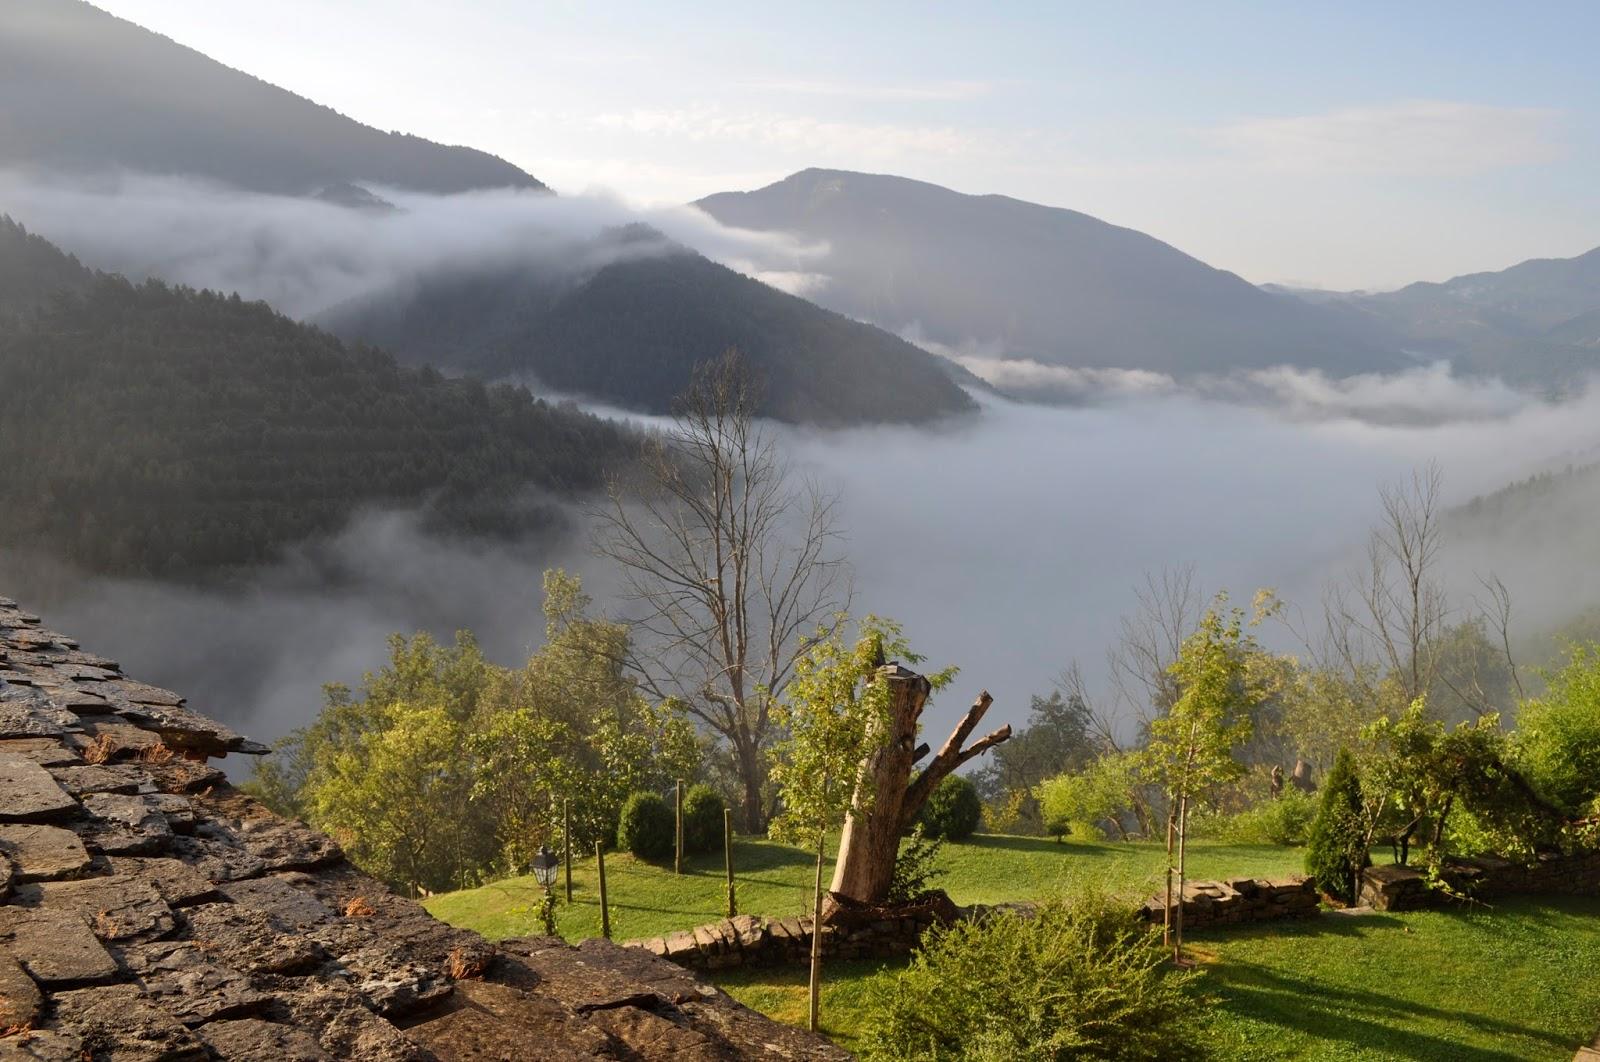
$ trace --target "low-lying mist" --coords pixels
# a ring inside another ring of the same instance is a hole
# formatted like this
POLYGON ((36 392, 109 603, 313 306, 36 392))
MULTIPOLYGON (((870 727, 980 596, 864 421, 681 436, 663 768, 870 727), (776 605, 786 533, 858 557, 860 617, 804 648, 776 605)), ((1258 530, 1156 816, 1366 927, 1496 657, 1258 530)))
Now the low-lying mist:
MULTIPOLYGON (((1030 694, 1047 691, 1060 669, 1077 658, 1093 684, 1103 678, 1103 656, 1146 573, 1191 564, 1206 593, 1227 587, 1241 603, 1263 585, 1314 612, 1326 582, 1353 567, 1378 512, 1377 488, 1434 459, 1442 465, 1448 502, 1461 502, 1539 470, 1591 459, 1600 440, 1600 394, 1556 405, 1526 400, 1494 415, 1440 414, 1424 425, 1397 425, 1177 394, 1131 397, 1090 407, 1050 408, 985 398, 982 415, 926 429, 868 429, 830 433, 782 428, 782 443, 797 469, 837 488, 856 584, 855 609, 898 618, 932 665, 959 664, 963 673, 928 713, 937 740, 981 687, 995 694, 994 721, 1023 722, 1030 694)), ((20 598, 89 647, 120 659, 131 674, 187 693, 194 705, 268 741, 309 720, 327 681, 353 682, 385 659, 385 634, 426 629, 442 637, 469 626, 496 660, 515 662, 540 639, 539 572, 549 564, 580 571, 600 607, 616 607, 609 573, 588 554, 580 527, 556 540, 491 545, 429 538, 405 514, 368 514, 331 541, 298 549, 281 563, 226 589, 195 589, 122 580, 84 580, 17 558, 0 561, 0 592, 20 598)), ((1495 571, 1509 584, 1523 633, 1558 623, 1600 599, 1600 564, 1592 531, 1600 497, 1566 497, 1555 512, 1533 512, 1493 538, 1451 536, 1444 555, 1446 573, 1462 604, 1477 575, 1495 571)), ((1268 631, 1268 640, 1293 649, 1282 632, 1268 631)))

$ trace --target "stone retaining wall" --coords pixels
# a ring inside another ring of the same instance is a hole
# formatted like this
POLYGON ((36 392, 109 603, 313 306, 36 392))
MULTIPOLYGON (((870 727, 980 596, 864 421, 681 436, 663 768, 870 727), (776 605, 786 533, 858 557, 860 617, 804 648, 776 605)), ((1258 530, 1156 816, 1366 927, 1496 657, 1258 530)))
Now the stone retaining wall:
MULTIPOLYGON (((1557 853, 1542 853, 1530 862, 1515 862, 1493 856, 1453 861, 1443 869, 1442 876, 1453 889, 1467 896, 1484 899, 1517 894, 1567 894, 1590 895, 1600 893, 1600 852, 1568 856, 1557 853)), ((1425 871, 1413 866, 1385 865, 1366 868, 1363 874, 1360 902, 1379 910, 1404 911, 1450 902, 1448 893, 1429 887, 1425 871)))
MULTIPOLYGON (((1314 916, 1319 912, 1319 896, 1312 878, 1293 877, 1278 879, 1234 879, 1226 881, 1190 881, 1185 884, 1181 898, 1184 928, 1190 929, 1314 916)), ((1140 916, 1147 921, 1160 924, 1164 919, 1165 897, 1159 894, 1140 907, 1140 916)))

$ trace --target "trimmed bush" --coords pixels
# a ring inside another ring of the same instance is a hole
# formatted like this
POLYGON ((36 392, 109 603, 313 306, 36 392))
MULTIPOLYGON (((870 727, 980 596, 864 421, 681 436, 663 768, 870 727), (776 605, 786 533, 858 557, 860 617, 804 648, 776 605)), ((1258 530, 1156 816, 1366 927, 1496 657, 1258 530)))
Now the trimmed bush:
POLYGON ((689 789, 685 795, 683 808, 685 841, 686 850, 692 854, 701 854, 720 849, 723 841, 725 804, 718 792, 708 785, 698 784, 689 789))
POLYGON ((943 780, 935 789, 922 809, 918 820, 923 824, 925 832, 930 838, 959 842, 971 836, 981 821, 982 803, 974 784, 964 777, 952 775, 943 780))
POLYGON ((629 796, 622 809, 617 830, 617 846, 641 859, 656 860, 671 856, 675 841, 675 819, 673 810, 661 796, 655 793, 640 791, 629 796))
POLYGON ((1347 903, 1354 903, 1358 892, 1360 871, 1368 862, 1362 826, 1362 795, 1354 757, 1348 749, 1342 749, 1324 782, 1319 810, 1311 828, 1306 851, 1306 869, 1322 891, 1347 903))
POLYGON ((952 1062, 956 1060, 1187 1059, 1204 1054, 1196 1044, 1198 1016, 1205 1012, 1191 992, 1197 973, 1173 968, 1158 935, 1134 920, 1130 909, 1093 895, 1044 904, 1034 919, 1006 911, 979 922, 964 921, 930 931, 908 969, 894 979, 878 978, 868 982, 860 1056, 870 1062, 952 1062))

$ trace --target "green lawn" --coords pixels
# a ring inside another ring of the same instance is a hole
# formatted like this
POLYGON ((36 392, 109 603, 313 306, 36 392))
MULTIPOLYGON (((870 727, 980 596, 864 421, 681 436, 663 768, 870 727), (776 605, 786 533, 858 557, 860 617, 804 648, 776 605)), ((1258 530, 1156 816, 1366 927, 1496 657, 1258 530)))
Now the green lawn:
MULTIPOLYGON (((1352 916, 1328 914, 1312 921, 1196 933, 1190 938, 1212 997, 1206 1032, 1219 1057, 1231 1059, 1435 1059, 1468 1060, 1568 1059, 1600 1021, 1600 935, 1600 898, 1503 901, 1491 911, 1460 910, 1352 916)), ((945 846, 941 864, 947 873, 935 882, 960 903, 1030 899, 1073 890, 1079 882, 1137 898, 1155 894, 1160 884, 1163 849, 1147 843, 1059 843, 1035 838, 982 835, 965 844, 945 846)), ((694 860, 683 875, 618 854, 606 860, 615 939, 653 936, 711 921, 724 913, 721 854, 694 860)), ((740 911, 785 917, 804 910, 815 866, 807 852, 751 838, 735 844, 740 911)), ((496 938, 536 932, 537 887, 529 877, 430 898, 425 905, 438 917, 496 938)), ((894 963, 840 961, 824 970, 823 1030, 848 1048, 859 1032, 863 995, 871 978, 894 976, 894 963)), ((1273 877, 1300 871, 1300 850, 1197 842, 1190 849, 1191 877, 1273 877)), ((783 1021, 804 1022, 806 971, 793 969, 720 972, 715 980, 738 999, 783 1021)), ((598 934, 600 920, 591 858, 574 867, 574 903, 558 908, 559 929, 570 940, 598 934)))
MULTIPOLYGON (((1312 921, 1193 934, 1193 952, 1203 961, 1205 991, 1216 999, 1208 1011, 1207 1038, 1219 1059, 1431 1059, 1473 1062, 1570 1059, 1577 1045, 1588 1041, 1600 1019, 1600 980, 1590 975, 1600 961, 1600 897, 1503 900, 1491 911, 1461 910, 1351 916, 1329 914, 1312 921)), ((848 1048, 859 1033, 862 999, 871 978, 893 976, 894 964, 845 961, 824 969, 823 1031, 848 1048)), ((717 983, 738 999, 781 1020, 802 1023, 806 1015, 806 970, 783 969, 719 973, 717 983)))
MULTIPOLYGON (((1160 885, 1164 848, 1152 843, 1058 843, 1047 839, 978 834, 967 843, 945 846, 939 866, 947 872, 934 882, 961 904, 1031 899, 1070 889, 1077 880, 1093 881, 1103 889, 1136 896, 1153 895, 1160 885)), ((724 876, 721 853, 693 859, 682 874, 623 855, 607 855, 607 885, 614 940, 654 936, 712 921, 723 916, 724 876)), ((808 908, 813 884, 814 856, 799 849, 760 839, 739 839, 735 845, 735 875, 740 911, 774 917, 791 916, 808 908)), ((529 876, 429 898, 424 904, 436 917, 495 939, 537 932, 538 885, 529 876)), ((1300 851, 1268 846, 1232 846, 1200 842, 1190 845, 1190 877, 1280 876, 1301 870, 1300 851)), ((558 926, 563 936, 573 941, 600 934, 598 892, 593 857, 574 864, 574 903, 558 905, 558 926)))

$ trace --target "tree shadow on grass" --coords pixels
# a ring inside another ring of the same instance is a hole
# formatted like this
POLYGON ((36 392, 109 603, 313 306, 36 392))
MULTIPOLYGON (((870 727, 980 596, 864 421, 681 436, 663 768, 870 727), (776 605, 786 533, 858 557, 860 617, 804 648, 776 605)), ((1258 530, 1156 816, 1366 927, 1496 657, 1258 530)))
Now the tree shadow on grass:
POLYGON ((958 852, 965 848, 975 848, 1063 856, 1103 857, 1115 854, 1114 850, 1108 846, 1100 844, 1091 845, 1067 841, 1059 842, 1049 838, 988 834, 975 834, 962 843, 952 845, 947 851, 958 852))
MULTIPOLYGON (((1442 1009, 1377 992, 1335 987, 1298 977, 1256 963, 1230 961, 1208 969, 1208 980, 1213 977, 1222 983, 1210 985, 1220 998, 1219 1006, 1237 1016, 1275 1025, 1328 1042, 1342 1043, 1389 1057, 1412 1059, 1447 1059, 1453 1062, 1513 1062, 1526 1057, 1529 1041, 1563 1052, 1572 1046, 1562 1036, 1543 1029, 1459 1011, 1442 1009), (1469 1027, 1492 1042, 1503 1043, 1515 1037, 1524 1047, 1499 1049, 1474 1047, 1414 1028, 1419 1019, 1469 1027)), ((1381 971, 1391 981, 1404 978, 1404 968, 1381 971)))

